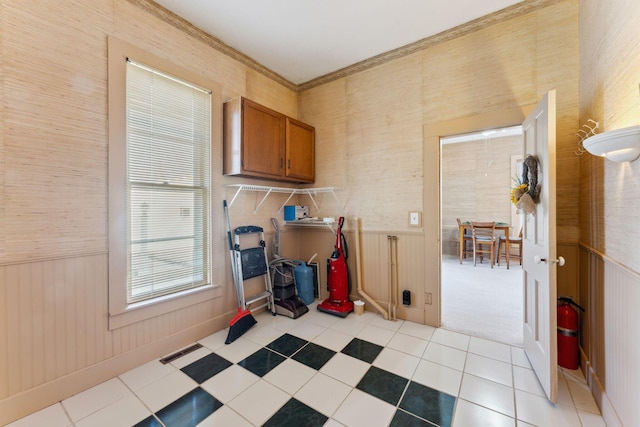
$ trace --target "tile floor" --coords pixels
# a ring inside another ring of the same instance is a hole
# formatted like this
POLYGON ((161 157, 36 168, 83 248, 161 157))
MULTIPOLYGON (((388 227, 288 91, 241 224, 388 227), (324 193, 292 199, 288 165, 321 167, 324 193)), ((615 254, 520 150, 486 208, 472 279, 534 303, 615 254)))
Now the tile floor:
POLYGON ((255 316, 259 323, 231 344, 225 345, 227 329, 198 341, 202 347, 165 365, 156 360, 152 361, 52 406, 12 423, 10 427, 123 426, 356 426, 562 426, 601 427, 605 424, 580 372, 559 369, 559 404, 548 403, 522 348, 405 321, 386 321, 370 311, 360 316, 351 314, 345 319, 318 312, 313 305, 308 313, 296 320, 265 313, 255 316))

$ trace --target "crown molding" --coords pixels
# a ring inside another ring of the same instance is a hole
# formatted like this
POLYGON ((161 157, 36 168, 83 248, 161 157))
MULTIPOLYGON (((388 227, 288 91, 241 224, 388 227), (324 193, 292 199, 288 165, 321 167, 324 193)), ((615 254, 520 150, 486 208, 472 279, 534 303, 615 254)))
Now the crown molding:
POLYGON ((168 24, 178 29, 218 51, 228 56, 255 71, 273 80, 294 91, 298 91, 298 86, 241 52, 228 45, 219 39, 197 27, 169 10, 151 0, 127 0, 131 3, 139 7, 168 24))
POLYGON ((299 93, 310 89, 369 69, 433 46, 480 30, 496 23, 508 20, 531 12, 541 8, 567 0, 527 0, 501 10, 407 45, 375 56, 338 70, 297 85, 259 63, 250 57, 228 45, 219 39, 195 26, 179 16, 151 0, 127 0, 131 3, 136 5, 156 17, 206 44, 216 50, 234 59, 251 69, 281 84, 287 88, 299 93))

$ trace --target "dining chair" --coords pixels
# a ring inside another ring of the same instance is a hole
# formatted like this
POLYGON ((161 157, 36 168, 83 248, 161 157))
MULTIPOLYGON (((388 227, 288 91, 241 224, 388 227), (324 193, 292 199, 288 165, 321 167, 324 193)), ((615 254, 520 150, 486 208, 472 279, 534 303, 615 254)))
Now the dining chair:
MULTIPOLYGON (((464 228, 463 241, 459 243, 459 248, 462 252, 462 256, 459 263, 462 263, 462 258, 467 258, 467 253, 471 253, 471 249, 467 249, 467 242, 473 244, 473 239, 471 231, 467 228, 464 228)), ((462 223, 460 218, 456 218, 458 225, 458 232, 462 226, 463 227, 462 223)))
POLYGON ((521 227, 517 238, 515 237, 509 237, 508 241, 505 236, 500 236, 498 242, 497 266, 501 265, 500 264, 500 259, 503 257, 506 261, 507 269, 509 269, 509 263, 510 259, 514 259, 519 260, 520 265, 522 265, 522 229, 521 227), (512 246, 517 246, 517 254, 513 254, 511 251, 512 246), (509 259, 507 259, 507 251, 509 251, 509 259))
POLYGON ((477 257, 480 256, 480 262, 482 263, 485 254, 489 255, 491 269, 494 265, 496 241, 495 234, 495 222, 472 222, 473 253, 474 261, 474 266, 476 266, 477 257))

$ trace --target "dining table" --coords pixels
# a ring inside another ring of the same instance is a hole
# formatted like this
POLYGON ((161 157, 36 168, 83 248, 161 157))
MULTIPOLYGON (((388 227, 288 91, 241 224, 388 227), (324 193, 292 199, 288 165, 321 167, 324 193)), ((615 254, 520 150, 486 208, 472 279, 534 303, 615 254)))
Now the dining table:
MULTIPOLYGON (((471 221, 465 221, 460 223, 459 228, 459 255, 460 263, 462 263, 465 242, 464 241, 464 235, 466 230, 472 230, 471 221)), ((509 242, 509 234, 510 224, 503 222, 495 222, 495 230, 500 230, 504 231, 506 241, 509 242)), ((507 267, 509 264, 509 250, 506 250, 506 259, 507 267)))

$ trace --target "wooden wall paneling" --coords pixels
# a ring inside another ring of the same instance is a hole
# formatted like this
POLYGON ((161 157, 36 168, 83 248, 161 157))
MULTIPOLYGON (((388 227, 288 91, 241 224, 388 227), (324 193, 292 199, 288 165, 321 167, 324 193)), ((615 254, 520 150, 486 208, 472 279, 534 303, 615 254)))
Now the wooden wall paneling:
POLYGON ((9 380, 9 315, 8 317, 10 303, 9 299, 9 293, 7 279, 7 267, 0 265, 0 313, 4 313, 4 315, 0 315, 0 336, 5 337, 4 339, 0 340, 0 401, 10 394, 9 380))
POLYGON ((6 316, 8 325, 6 338, 7 342, 7 380, 8 394, 11 395, 17 393, 21 390, 20 378, 22 366, 21 361, 21 339, 19 323, 21 297, 20 294, 20 284, 18 278, 18 266, 5 266, 6 282, 6 291, 7 305, 6 316))
POLYGON ((422 233, 398 233, 398 293, 397 298, 398 304, 397 313, 398 319, 404 319, 421 324, 425 324, 425 300, 424 249, 424 239, 422 233), (411 306, 403 306, 402 301, 402 293, 405 289, 411 292, 411 306))
MULTIPOLYGON (((32 309, 33 323, 32 330, 26 333, 32 337, 33 346, 32 350, 33 366, 32 370, 33 374, 33 384, 42 384, 45 380, 46 353, 45 338, 46 331, 45 304, 45 289, 46 285, 43 273, 43 263, 40 262, 30 268, 30 285, 32 289, 32 299, 31 303, 32 309)), ((24 286, 30 286, 26 282, 24 286)))
POLYGON ((605 260, 604 269, 604 323, 604 339, 602 347, 617 350, 605 352, 606 388, 608 398, 615 406, 622 425, 636 425, 640 420, 640 410, 638 406, 636 397, 640 395, 640 384, 637 380, 640 376, 640 366, 637 362, 640 358, 640 342, 632 337, 637 336, 637 326, 640 319, 637 308, 637 304, 640 299, 640 275, 628 269, 605 260))

